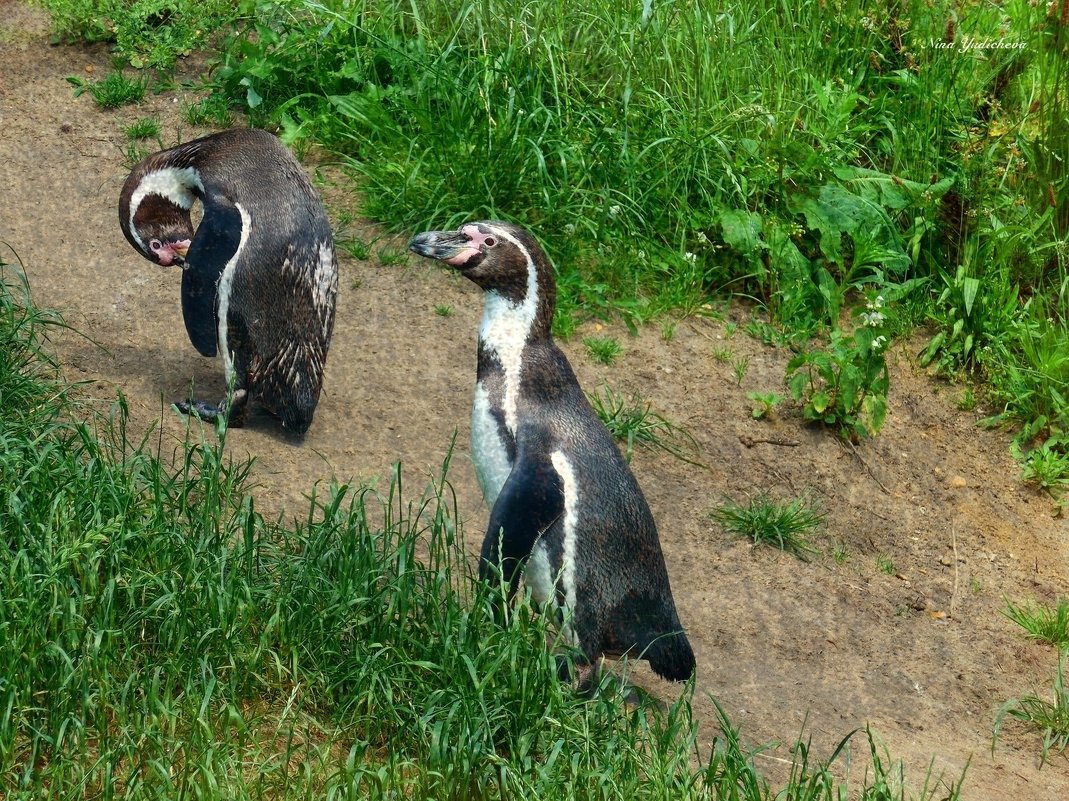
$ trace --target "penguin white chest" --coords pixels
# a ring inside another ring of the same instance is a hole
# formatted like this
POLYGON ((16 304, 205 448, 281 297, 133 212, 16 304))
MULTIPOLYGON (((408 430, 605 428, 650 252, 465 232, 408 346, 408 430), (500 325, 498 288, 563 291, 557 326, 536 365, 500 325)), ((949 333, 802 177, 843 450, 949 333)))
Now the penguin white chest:
POLYGON ((492 508, 512 469, 500 424, 494 415, 489 393, 482 381, 476 383, 471 425, 471 450, 477 478, 488 506, 492 508))
POLYGON ((479 482, 488 505, 492 507, 513 466, 506 445, 506 437, 515 437, 519 426, 518 409, 523 354, 537 308, 537 298, 532 277, 527 297, 520 303, 511 302, 492 291, 487 292, 479 335, 480 348, 499 365, 501 372, 493 391, 483 380, 477 380, 472 415, 472 453, 479 482))

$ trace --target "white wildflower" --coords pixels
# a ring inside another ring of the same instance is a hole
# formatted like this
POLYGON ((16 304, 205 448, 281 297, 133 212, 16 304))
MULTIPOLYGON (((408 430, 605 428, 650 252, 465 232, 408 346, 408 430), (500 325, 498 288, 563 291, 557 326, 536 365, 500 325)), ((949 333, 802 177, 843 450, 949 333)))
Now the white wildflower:
POLYGON ((699 231, 696 237, 699 243, 705 245, 709 244, 709 240, 707 236, 703 231, 699 231))
POLYGON ((887 342, 887 338, 883 335, 879 335, 873 339, 871 347, 873 351, 879 351, 885 346, 887 342))
POLYGON ((575 232, 576 228, 575 223, 568 223, 564 225, 564 232, 569 235, 575 232))
POLYGON ((615 217, 619 215, 622 209, 619 204, 615 204, 610 206, 608 211, 609 211, 610 216, 615 217))
POLYGON ((696 263, 697 259, 697 254, 690 252, 686 252, 684 255, 685 260, 689 263, 692 264, 696 263))
POLYGON ((862 312, 860 316, 864 325, 872 327, 878 326, 884 321, 885 317, 881 312, 876 311, 862 312))

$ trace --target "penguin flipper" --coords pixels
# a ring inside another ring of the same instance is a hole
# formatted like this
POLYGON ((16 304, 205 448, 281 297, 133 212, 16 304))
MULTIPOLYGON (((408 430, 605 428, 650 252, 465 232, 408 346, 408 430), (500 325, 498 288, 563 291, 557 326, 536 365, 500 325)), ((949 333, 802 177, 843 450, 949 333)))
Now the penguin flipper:
POLYGON ((483 544, 480 562, 480 578, 485 581, 504 581, 510 599, 515 594, 517 573, 530 554, 538 538, 560 520, 564 510, 564 490, 560 477, 548 458, 527 458, 521 451, 495 502, 483 544))
POLYGON ((188 251, 182 281, 182 310, 187 333, 194 347, 204 356, 215 356, 217 352, 217 296, 219 280, 228 264, 236 257, 243 240, 243 218, 237 206, 224 198, 207 195, 204 200, 204 215, 188 251))

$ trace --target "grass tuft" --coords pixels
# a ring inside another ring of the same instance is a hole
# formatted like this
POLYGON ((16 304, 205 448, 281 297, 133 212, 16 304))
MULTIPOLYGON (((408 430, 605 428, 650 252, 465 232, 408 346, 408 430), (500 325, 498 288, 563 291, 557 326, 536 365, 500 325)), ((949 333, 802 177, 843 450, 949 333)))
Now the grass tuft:
POLYGON ((659 448, 686 462, 698 465, 697 458, 698 444, 687 431, 652 410, 651 405, 634 394, 629 400, 606 386, 602 392, 586 393, 595 412, 615 439, 625 444, 625 457, 630 462, 636 444, 659 448))
POLYGON ((1066 655, 1061 653, 1052 688, 1052 699, 1048 700, 1035 695, 1028 695, 1007 701, 996 714, 992 743, 994 749, 1007 717, 1020 721, 1029 727, 1041 731, 1043 736, 1040 764, 1045 763, 1051 752, 1064 752, 1069 746, 1069 692, 1064 683, 1066 655))
POLYGON ((148 83, 142 78, 127 78, 120 70, 109 74, 101 80, 90 82, 76 76, 70 76, 67 80, 75 87, 74 92, 76 98, 87 91, 99 107, 106 109, 113 109, 126 105, 140 103, 143 99, 148 83))
POLYGON ((610 367, 624 351, 618 340, 610 336, 599 337, 595 336, 591 336, 583 338, 583 343, 590 357, 596 362, 610 367))
POLYGON ((127 139, 134 141, 150 139, 155 139, 159 141, 161 134, 161 129, 159 120, 154 118, 142 118, 123 128, 123 132, 127 139))
POLYGON ((770 545, 804 559, 816 550, 808 543, 804 533, 822 525, 826 515, 815 509, 812 501, 804 496, 788 501, 773 500, 766 493, 759 493, 743 505, 728 500, 711 513, 712 518, 730 532, 752 540, 756 544, 770 545))
POLYGON ((1018 605, 1007 599, 1004 612, 1005 616, 1023 628, 1031 638, 1047 643, 1063 651, 1069 651, 1069 598, 1059 598, 1054 608, 1038 605, 1018 605))

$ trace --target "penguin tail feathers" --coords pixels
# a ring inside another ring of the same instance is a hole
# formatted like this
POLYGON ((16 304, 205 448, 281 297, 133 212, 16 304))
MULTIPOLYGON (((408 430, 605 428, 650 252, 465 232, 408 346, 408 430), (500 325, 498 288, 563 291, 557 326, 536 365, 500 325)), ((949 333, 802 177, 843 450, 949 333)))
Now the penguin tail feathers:
POLYGON ((283 427, 288 431, 297 436, 303 436, 309 428, 313 419, 314 409, 314 404, 311 409, 301 408, 287 409, 280 415, 283 427))
POLYGON ((692 648, 685 634, 680 632, 660 636, 649 644, 644 654, 653 669, 657 674, 666 679, 679 682, 688 680, 695 672, 696 663, 692 648))

